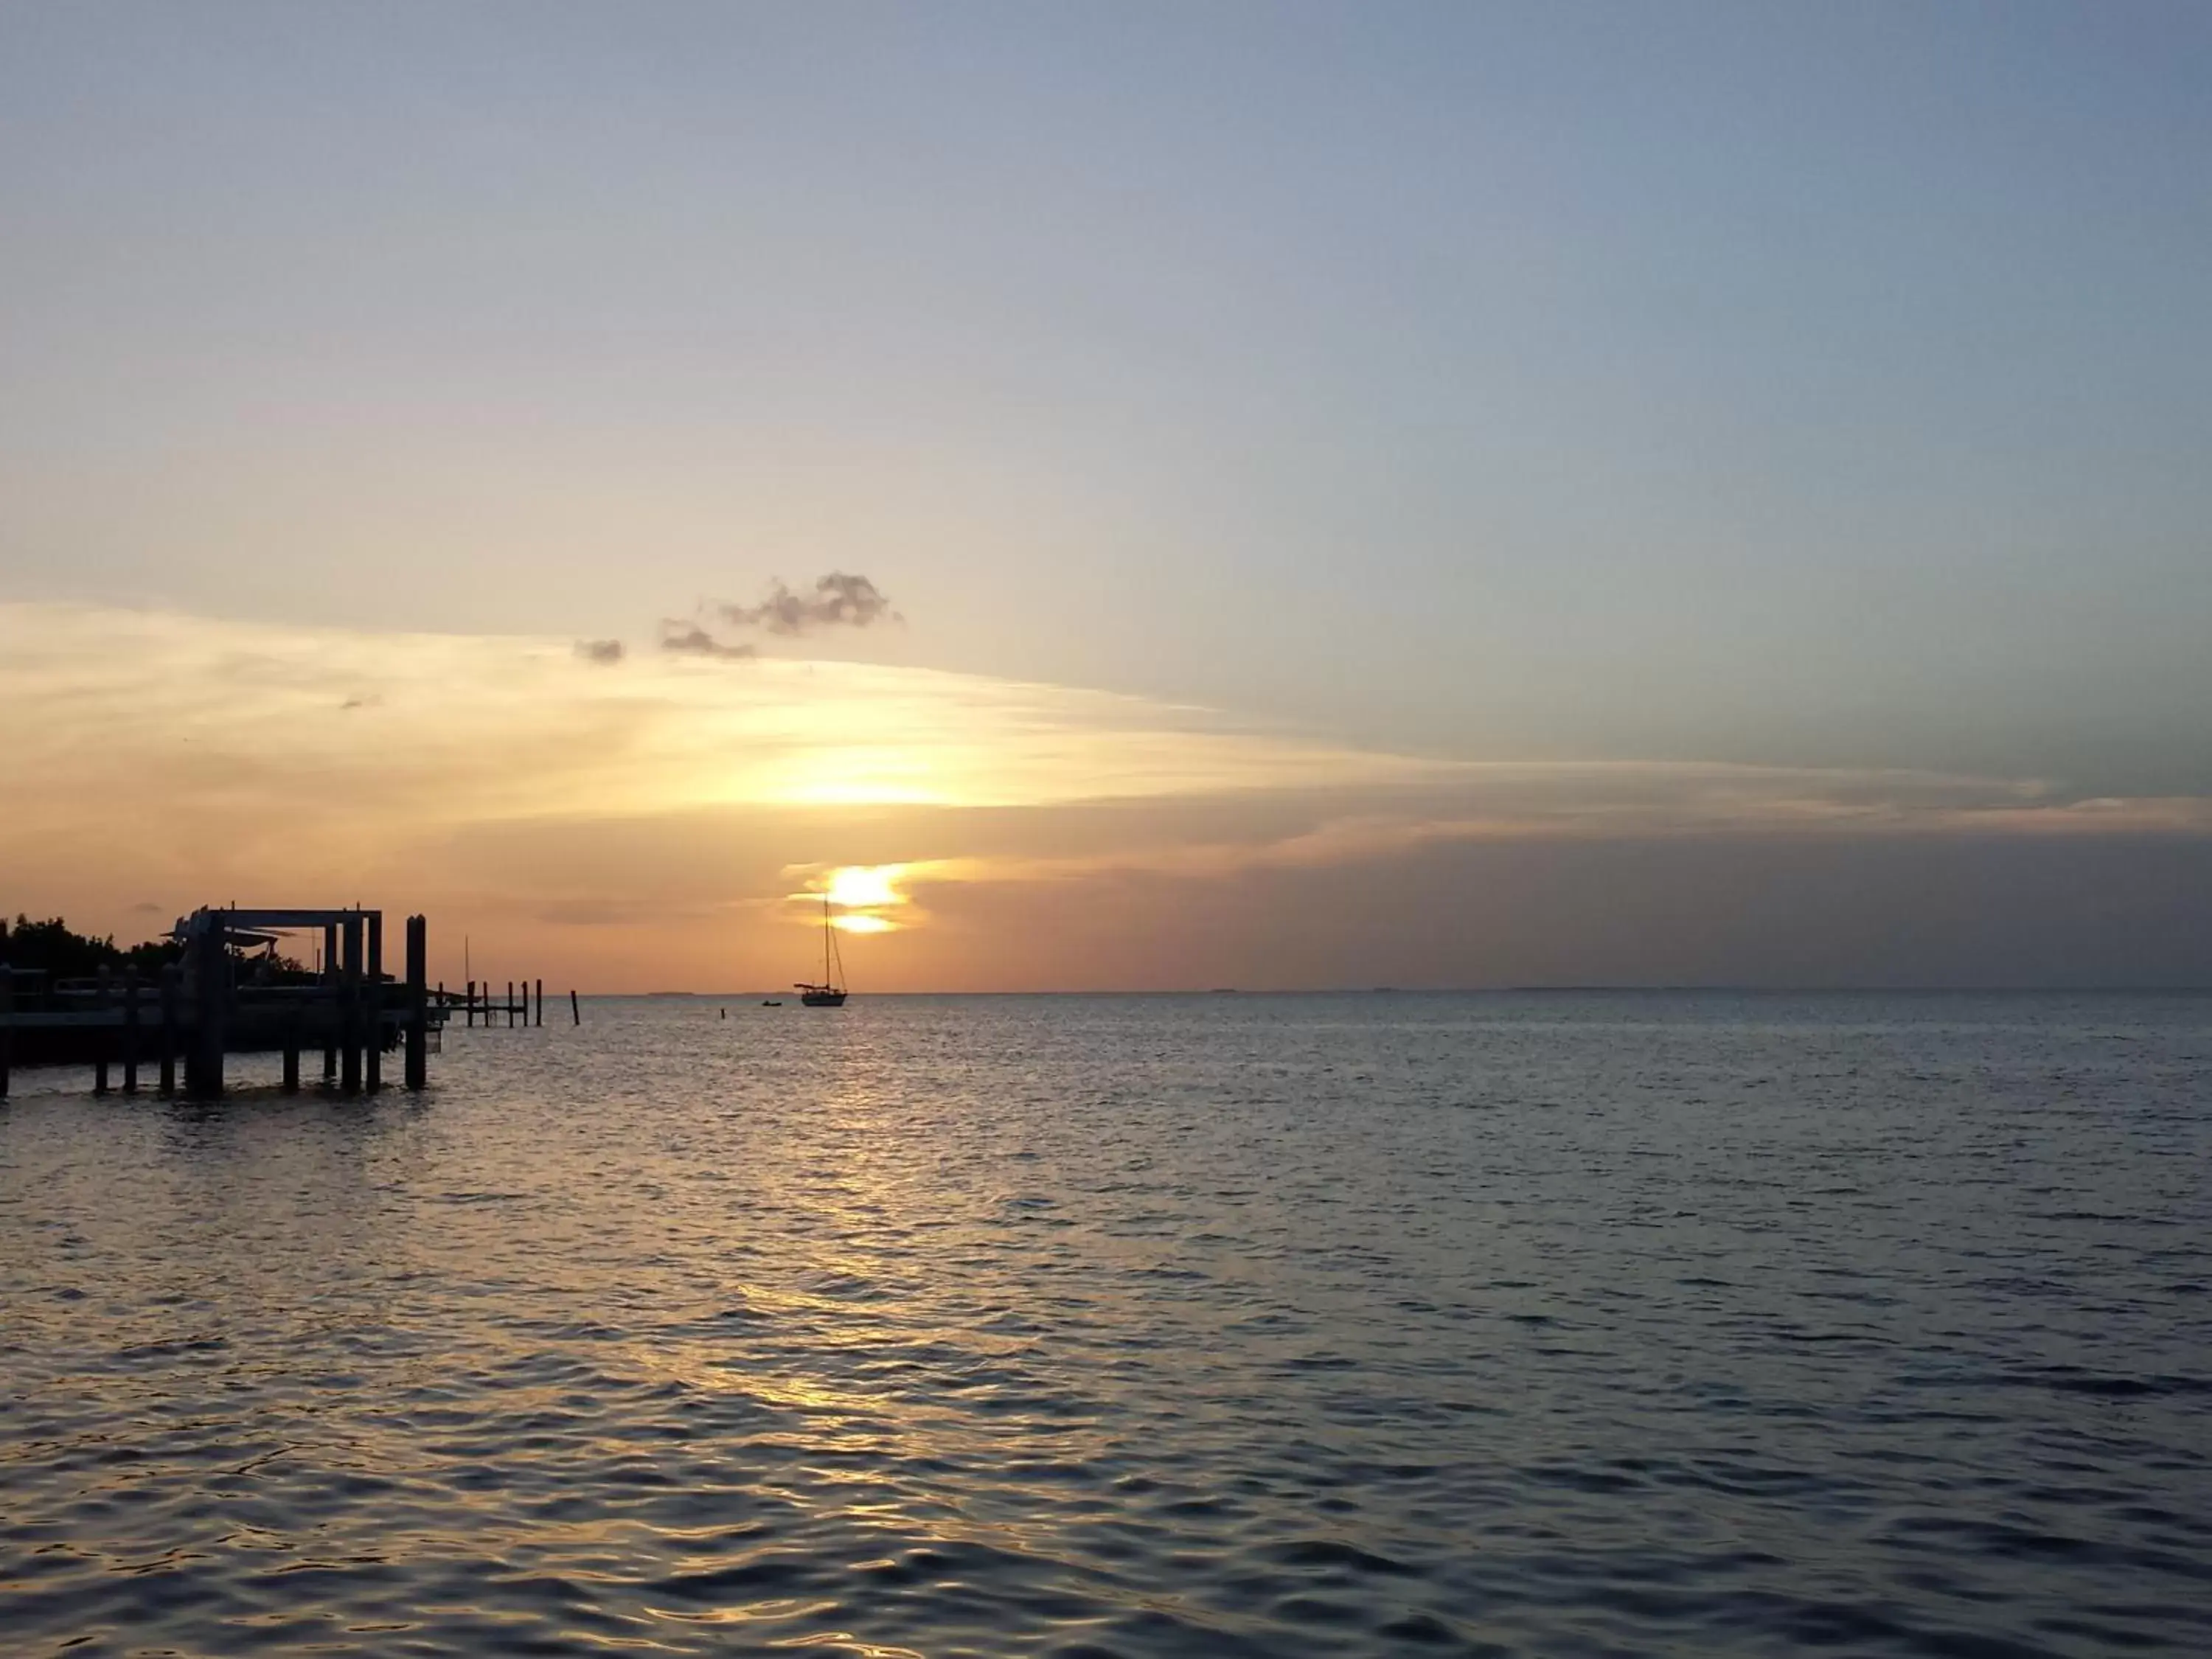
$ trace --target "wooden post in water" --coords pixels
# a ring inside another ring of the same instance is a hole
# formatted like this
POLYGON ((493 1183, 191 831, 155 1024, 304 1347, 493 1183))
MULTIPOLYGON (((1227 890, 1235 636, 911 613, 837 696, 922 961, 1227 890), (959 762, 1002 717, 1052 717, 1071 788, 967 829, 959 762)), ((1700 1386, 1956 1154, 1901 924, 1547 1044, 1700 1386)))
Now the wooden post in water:
MULTIPOLYGON (((104 1024, 93 1027, 93 1042, 95 1051, 94 1074, 94 1093, 101 1095, 108 1093, 110 1086, 109 1057, 112 1044, 109 1033, 104 1024)), ((105 1017, 112 1001, 111 970, 103 965, 97 971, 97 993, 95 1006, 101 1016, 105 1017)))
POLYGON ((368 913, 366 921, 368 940, 368 957, 365 1019, 365 1087, 369 1093, 380 1091, 382 1086, 383 1020, 382 921, 380 911, 368 913))
MULTIPOLYGON (((304 1004, 295 1006, 287 1014, 283 1039, 282 1060, 282 1090, 288 1094, 296 1094, 300 1088, 301 1037, 304 1015, 304 1004)), ((313 998, 311 990, 307 996, 313 998)))
POLYGON ((576 991, 572 988, 570 997, 572 1011, 572 1025, 580 1026, 580 1016, 576 991))
POLYGON ((514 1029, 515 1023, 515 981, 507 981, 506 1000, 504 1011, 507 1029, 514 1029))
POLYGON ((534 1023, 536 1026, 543 1028, 543 1018, 544 988, 542 977, 535 981, 536 999, 535 1018, 534 1023))
MULTIPOLYGON (((12 970, 4 955, 0 955, 0 1100, 5 1100, 9 1095, 10 1064, 12 1060, 14 985, 12 970)), ((6 925, 0 922, 0 946, 5 945, 6 925)))
POLYGON ((123 987, 123 1089, 125 1093, 137 1093, 140 1046, 139 985, 134 971, 125 968, 123 987))
POLYGON ((361 1085, 360 995, 363 939, 362 918, 356 912, 343 923, 343 961, 340 987, 340 1088, 349 1095, 358 1092, 361 1085))
POLYGON ((202 928, 189 940, 188 951, 193 1010, 193 1030, 186 1058, 185 1086, 188 1093, 204 1097, 220 1096, 224 1091, 224 1052, 228 995, 228 978, 229 965, 226 930, 210 912, 202 928))
POLYGON ((465 1020, 468 1029, 473 1029, 477 1022, 476 994, 477 981, 472 979, 466 981, 465 994, 465 1020))
POLYGON ((330 993, 329 1023, 323 1054, 323 1083, 326 1088, 335 1085, 337 1076, 337 1040, 342 1021, 339 1006, 338 932, 337 923, 325 923, 324 929, 324 944, 322 955, 323 979, 330 993))
POLYGON ((407 918, 405 950, 407 985, 407 1018, 405 1036, 404 1085, 409 1091, 420 1091, 427 1085, 427 918, 418 915, 407 918))
POLYGON ((181 969, 180 964, 173 963, 161 966, 160 981, 159 1089, 164 1096, 173 1096, 176 1090, 175 1062, 179 1044, 178 1021, 181 969))

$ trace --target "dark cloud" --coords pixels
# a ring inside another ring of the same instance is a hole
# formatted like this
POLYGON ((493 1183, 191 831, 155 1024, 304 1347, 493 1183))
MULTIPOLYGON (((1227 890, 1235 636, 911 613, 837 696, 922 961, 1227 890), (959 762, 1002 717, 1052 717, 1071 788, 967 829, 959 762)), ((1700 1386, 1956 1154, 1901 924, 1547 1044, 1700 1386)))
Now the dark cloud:
POLYGON ((344 700, 340 706, 342 711, 349 711, 367 708, 380 707, 384 700, 379 694, 368 694, 351 696, 344 700))
POLYGON ((696 623, 666 619, 662 622, 659 647, 663 652, 730 659, 749 659, 757 655, 757 647, 750 644, 726 644, 719 641, 696 623))
POLYGON ((611 665, 621 662, 625 655, 625 647, 621 641, 615 639, 579 640, 574 646, 575 653, 583 659, 594 664, 611 665))
MULTIPOLYGON (((834 571, 817 579, 810 592, 794 591, 780 579, 772 581, 763 602, 750 605, 719 602, 701 607, 698 616, 733 629, 759 629, 775 636, 793 637, 834 627, 865 628, 880 621, 903 622, 870 577, 834 571)), ((757 646, 720 639, 704 621, 668 618, 662 622, 659 647, 664 652, 726 659, 741 659, 757 656, 757 646)), ((621 648, 615 641, 589 641, 579 643, 578 651, 596 661, 618 660, 621 648), (612 654, 601 654, 604 647, 612 647, 612 654)))
POLYGON ((864 628, 879 621, 903 621, 870 578, 861 575, 834 571, 817 579, 811 592, 794 592, 779 579, 772 582, 766 599, 757 605, 718 605, 715 608, 724 622, 738 628, 758 628, 775 635, 797 636, 818 628, 845 626, 864 628))

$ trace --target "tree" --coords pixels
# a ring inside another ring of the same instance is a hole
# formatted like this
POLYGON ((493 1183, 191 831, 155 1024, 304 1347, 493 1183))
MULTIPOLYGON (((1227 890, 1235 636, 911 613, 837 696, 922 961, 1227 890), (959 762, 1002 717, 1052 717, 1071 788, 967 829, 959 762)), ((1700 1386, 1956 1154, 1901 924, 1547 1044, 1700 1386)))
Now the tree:
POLYGON ((147 979, 154 978, 164 964, 181 960, 181 945, 171 939, 149 940, 125 949, 117 947, 112 935, 97 937, 76 933, 59 916, 35 921, 19 913, 12 927, 0 923, 0 957, 15 969, 41 972, 50 980, 93 978, 103 967, 118 971, 126 969, 147 979))

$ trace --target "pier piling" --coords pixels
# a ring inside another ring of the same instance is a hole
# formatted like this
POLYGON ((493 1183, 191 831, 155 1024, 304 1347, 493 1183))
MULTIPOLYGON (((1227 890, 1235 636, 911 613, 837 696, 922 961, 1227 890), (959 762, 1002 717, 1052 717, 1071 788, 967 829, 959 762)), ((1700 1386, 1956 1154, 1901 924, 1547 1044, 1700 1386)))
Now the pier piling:
POLYGON ((160 1024, 158 1041, 159 1090, 163 1096, 173 1096, 176 1090, 175 1064, 178 1048, 178 1018, 181 969, 177 963, 168 963, 161 967, 159 988, 160 1024))
POLYGON ((191 1042, 186 1055, 185 1087, 188 1094, 215 1097, 224 1093, 223 1060, 229 986, 230 960, 222 929, 210 926, 192 935, 188 941, 184 987, 193 1006, 191 1042))
POLYGON ((580 1026, 580 1016, 576 991, 572 988, 570 994, 572 1013, 572 1025, 580 1026))
MULTIPOLYGON (((94 1069, 94 1094, 104 1095, 110 1091, 110 1053, 111 1039, 103 1027, 98 1030, 94 1040, 96 1046, 94 1069)), ((111 970, 103 965, 97 971, 97 991, 95 1006, 101 1015, 105 1015, 112 1000, 111 970)))
POLYGON ((427 1085, 428 1021, 427 998, 427 918, 418 915, 406 919, 405 963, 407 986, 404 1072, 404 1085, 410 1091, 419 1091, 427 1085))
POLYGON ((374 1094, 382 1088, 383 1024, 381 1019, 384 978, 382 963, 382 912, 369 912, 366 919, 368 963, 367 967, 364 1065, 366 1091, 374 1094))
MULTIPOLYGON (((331 994, 334 1012, 339 992, 337 927, 335 923, 326 923, 323 929, 322 976, 331 994)), ((335 1041, 338 1025, 334 1022, 331 1027, 332 1038, 325 1042, 323 1053, 323 1084, 326 1089, 336 1085, 338 1068, 337 1051, 335 1041)))
POLYGON ((124 1092, 136 1094, 139 1088, 140 1033, 140 1009, 139 984, 135 972, 126 969, 123 983, 123 1005, 124 1017, 122 1056, 124 1092))
POLYGON ((349 917, 342 927, 343 958, 341 984, 340 1085, 343 1092, 350 1095, 359 1092, 362 1080, 362 1048, 359 1013, 363 942, 362 920, 357 915, 349 917))

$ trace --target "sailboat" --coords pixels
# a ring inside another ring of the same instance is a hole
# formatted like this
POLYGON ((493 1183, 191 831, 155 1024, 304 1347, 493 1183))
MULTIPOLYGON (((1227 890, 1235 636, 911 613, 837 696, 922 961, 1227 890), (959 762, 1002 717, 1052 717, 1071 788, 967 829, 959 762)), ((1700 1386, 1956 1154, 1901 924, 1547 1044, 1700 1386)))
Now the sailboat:
POLYGON ((842 954, 838 950, 830 916, 830 900, 826 891, 823 896, 823 981, 818 984, 799 982, 793 987, 801 992, 801 1003, 807 1007, 841 1007, 846 1002, 848 992, 836 982, 842 973, 842 954))

